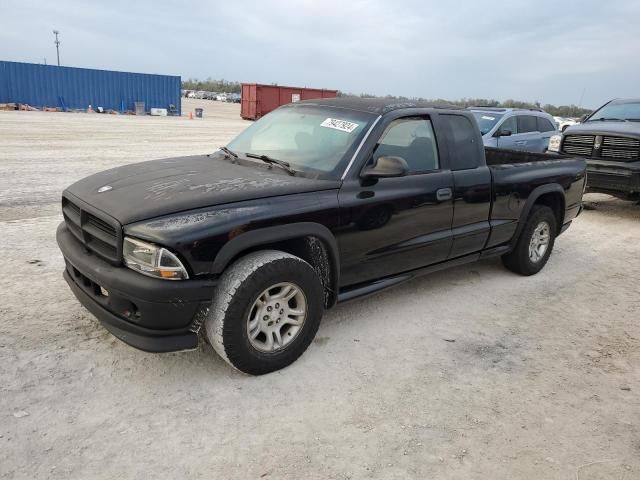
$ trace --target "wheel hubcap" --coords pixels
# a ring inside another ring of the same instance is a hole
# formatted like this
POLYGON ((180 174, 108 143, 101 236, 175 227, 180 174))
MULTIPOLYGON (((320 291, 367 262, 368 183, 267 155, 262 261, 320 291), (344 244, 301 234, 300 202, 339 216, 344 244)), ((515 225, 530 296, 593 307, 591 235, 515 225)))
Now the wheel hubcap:
POLYGON ((550 240, 550 225, 546 222, 541 222, 536 227, 531 238, 529 248, 529 259, 535 264, 543 258, 548 248, 550 240))
POLYGON ((275 352, 284 348, 295 339, 301 330, 307 315, 307 304, 305 296, 301 289, 293 283, 285 282, 273 285, 262 292, 258 297, 250 310, 247 320, 247 329, 249 341, 253 347, 262 352, 275 352))

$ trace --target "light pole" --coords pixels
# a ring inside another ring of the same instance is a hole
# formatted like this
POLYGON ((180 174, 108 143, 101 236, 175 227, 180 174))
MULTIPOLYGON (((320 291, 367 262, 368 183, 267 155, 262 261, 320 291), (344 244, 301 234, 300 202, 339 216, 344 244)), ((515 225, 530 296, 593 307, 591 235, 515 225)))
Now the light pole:
POLYGON ((54 36, 55 34, 55 39, 54 44, 56 45, 57 55, 57 63, 59 67, 60 65, 59 46, 61 42, 58 39, 58 34, 61 33, 57 30, 53 30, 54 36))

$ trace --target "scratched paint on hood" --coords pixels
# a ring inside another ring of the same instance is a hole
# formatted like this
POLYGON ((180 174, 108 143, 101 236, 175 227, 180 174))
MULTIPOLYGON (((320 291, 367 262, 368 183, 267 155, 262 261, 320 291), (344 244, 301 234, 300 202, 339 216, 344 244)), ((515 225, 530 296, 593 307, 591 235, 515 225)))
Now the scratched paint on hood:
POLYGON ((202 225, 208 222, 213 222, 217 225, 223 224, 227 220, 236 218, 240 216, 247 219, 251 219, 253 214, 261 210, 261 207, 255 206, 245 206, 247 207, 226 208, 220 209, 173 216, 161 218, 147 223, 146 226, 149 230, 156 230, 169 231, 180 230, 195 225, 202 225))
POLYGON ((69 187, 66 191, 125 224, 195 209, 219 206, 223 204, 254 199, 338 188, 341 182, 335 180, 314 179, 301 176, 292 177, 281 171, 270 170, 258 164, 242 165, 232 163, 220 157, 193 156, 176 159, 167 159, 123 166, 85 178, 69 187), (113 186, 113 190, 98 195, 97 189, 106 184, 113 186))

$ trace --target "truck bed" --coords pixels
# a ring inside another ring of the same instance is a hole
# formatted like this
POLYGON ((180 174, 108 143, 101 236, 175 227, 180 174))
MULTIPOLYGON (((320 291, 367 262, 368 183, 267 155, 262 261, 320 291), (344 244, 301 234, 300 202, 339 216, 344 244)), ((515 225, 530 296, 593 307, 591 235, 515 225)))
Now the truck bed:
POLYGON ((563 160, 570 159, 574 159, 577 157, 555 153, 538 153, 489 147, 485 147, 485 156, 487 166, 491 166, 511 164, 531 163, 543 161, 563 160))
POLYGON ((570 219, 576 216, 580 208, 585 181, 586 169, 586 162, 583 158, 551 153, 544 154, 487 147, 485 151, 486 161, 492 176, 492 191, 493 201, 490 218, 494 231, 489 246, 494 246, 511 238, 517 226, 517 220, 513 213, 522 211, 531 192, 538 188, 552 189, 556 187, 564 196, 563 218, 570 219))

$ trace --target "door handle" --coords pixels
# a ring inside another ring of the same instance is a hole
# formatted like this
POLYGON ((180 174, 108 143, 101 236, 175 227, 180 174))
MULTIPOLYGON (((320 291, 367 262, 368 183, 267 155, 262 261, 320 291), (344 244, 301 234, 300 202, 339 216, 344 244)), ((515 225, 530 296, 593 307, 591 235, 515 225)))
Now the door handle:
POLYGON ((436 191, 436 199, 439 201, 443 201, 450 200, 453 196, 452 189, 450 188, 444 188, 436 191))

